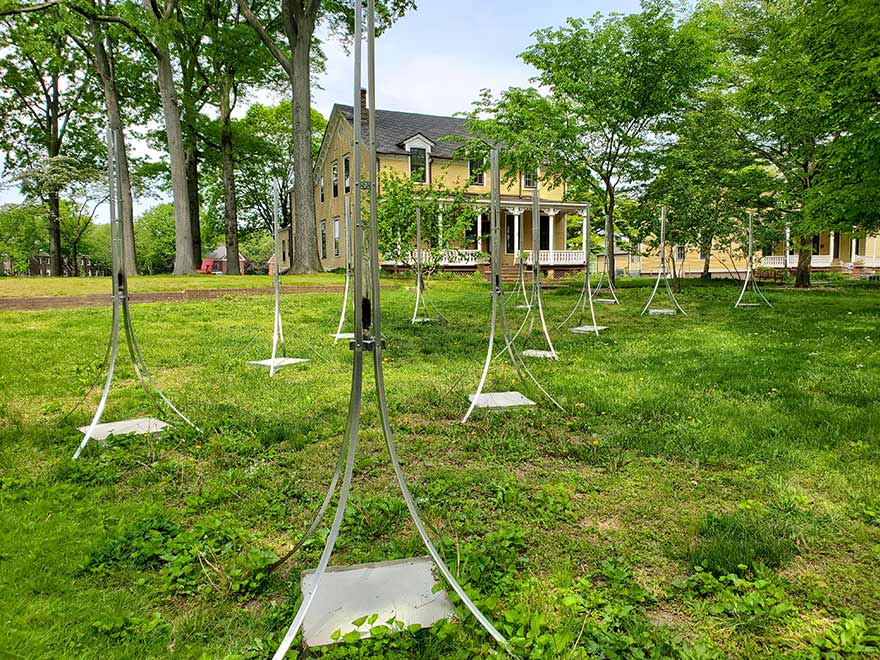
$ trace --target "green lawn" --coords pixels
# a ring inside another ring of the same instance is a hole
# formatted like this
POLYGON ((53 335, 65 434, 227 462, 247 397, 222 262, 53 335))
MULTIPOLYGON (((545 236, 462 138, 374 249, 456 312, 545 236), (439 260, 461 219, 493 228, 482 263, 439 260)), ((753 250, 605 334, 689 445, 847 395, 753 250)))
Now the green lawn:
MULTIPOLYGON (((129 285, 131 292, 147 292, 235 288, 249 288, 268 287, 272 285, 272 277, 267 275, 226 276, 194 274, 189 276, 179 276, 165 275, 129 277, 129 285)), ((0 298, 31 296, 70 296, 108 293, 110 289, 110 279, 106 277, 88 278, 20 278, 0 277, 0 298)), ((285 276, 284 281, 285 285, 340 285, 344 283, 344 276, 333 273, 324 273, 319 275, 297 276, 285 276)))
MULTIPOLYGON (((599 338, 554 332, 560 362, 530 362, 537 377, 568 410, 557 412, 499 358, 488 389, 520 389, 540 403, 534 410, 476 415, 466 426, 458 423, 479 376, 487 336, 488 288, 474 278, 431 282, 428 293, 450 322, 411 327, 412 281, 383 293, 387 347, 386 380, 394 430, 412 488, 444 552, 483 609, 528 657, 841 657, 853 652, 880 655, 880 287, 854 283, 810 291, 770 289, 774 309, 731 309, 738 292, 733 284, 686 282, 680 298, 688 317, 639 317, 650 283, 636 280, 621 289, 621 307, 598 306, 599 322, 611 328, 599 338)), ((65 418, 93 381, 106 344, 110 310, 99 308, 0 314, 0 658, 266 657, 274 650, 298 606, 300 570, 315 566, 328 526, 281 570, 267 575, 266 566, 300 537, 330 478, 345 419, 352 353, 329 337, 340 302, 338 294, 306 294, 283 299, 289 354, 313 358, 308 365, 281 370, 273 380, 243 362, 270 354, 271 297, 230 296, 210 302, 142 304, 132 309, 145 359, 165 391, 204 431, 177 429, 154 439, 118 438, 103 446, 94 442, 75 464, 70 459, 98 396, 65 418)), ((333 563, 354 563, 424 554, 396 489, 379 430, 370 367, 354 491, 333 563)), ((498 650, 470 617, 458 624, 336 647, 316 657, 419 658, 482 657, 498 650)), ((105 419, 149 414, 151 409, 126 366, 112 392, 105 419)), ((56 294, 83 293, 88 281, 0 280, 0 295, 56 294)), ((546 315, 559 322, 577 298, 577 284, 547 292, 546 315)), ((176 286, 181 281, 145 277, 131 286, 176 286)), ((226 283, 233 278, 187 278, 186 282, 226 283)))

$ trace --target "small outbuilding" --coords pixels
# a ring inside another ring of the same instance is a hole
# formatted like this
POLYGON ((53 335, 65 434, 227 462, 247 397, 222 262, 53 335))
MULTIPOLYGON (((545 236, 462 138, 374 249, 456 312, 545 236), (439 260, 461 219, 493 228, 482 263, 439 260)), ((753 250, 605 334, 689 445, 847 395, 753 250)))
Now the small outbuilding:
MULTIPOLYGON (((227 274, 228 257, 227 256, 227 247, 224 245, 216 248, 206 255, 202 262, 202 267, 200 272, 215 274, 227 274)), ((246 271, 247 258, 239 251, 239 259, 240 271, 243 275, 246 271)))

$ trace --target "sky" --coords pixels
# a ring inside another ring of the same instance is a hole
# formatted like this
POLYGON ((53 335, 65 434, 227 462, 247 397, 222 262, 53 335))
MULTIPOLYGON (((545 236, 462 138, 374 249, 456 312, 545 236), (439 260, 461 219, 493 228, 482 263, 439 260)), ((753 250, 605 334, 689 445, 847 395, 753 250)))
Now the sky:
MULTIPOLYGON (((542 0, 538 2, 521 0, 417 0, 418 8, 398 21, 376 41, 377 108, 383 109, 445 115, 468 110, 484 87, 497 92, 511 86, 527 86, 534 71, 517 56, 533 42, 532 33, 539 28, 561 26, 568 17, 586 18, 597 12, 605 14, 612 12, 628 13, 639 10, 638 0, 542 0)), ((334 103, 352 104, 353 59, 340 43, 325 39, 326 71, 317 80, 319 88, 313 90, 313 106, 327 118, 334 103)), ((0 204, 22 201, 16 190, 3 187, 0 191, 0 204)), ((161 200, 154 197, 135 200, 135 214, 141 213, 161 200)), ((266 103, 278 102, 279 98, 259 91, 248 100, 266 103)), ((242 103, 238 109, 242 115, 247 103, 242 103)))

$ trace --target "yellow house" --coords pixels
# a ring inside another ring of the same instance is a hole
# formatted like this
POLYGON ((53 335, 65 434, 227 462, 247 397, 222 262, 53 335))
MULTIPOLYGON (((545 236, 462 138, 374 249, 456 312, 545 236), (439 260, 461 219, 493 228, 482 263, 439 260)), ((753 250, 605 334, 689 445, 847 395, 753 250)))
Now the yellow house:
MULTIPOLYGON (((869 274, 880 268, 880 236, 861 237, 841 232, 825 232, 814 234, 811 251, 811 270, 850 273, 854 275, 869 274)), ((787 229, 785 240, 762 251, 755 245, 755 267, 761 268, 794 270, 797 266, 799 256, 787 229)), ((725 251, 714 250, 709 253, 709 271, 712 275, 740 277, 746 268, 746 260, 740 255, 733 255, 725 251)), ((671 255, 684 276, 696 276, 703 272, 705 265, 705 255, 689 246, 673 245, 671 255)), ((646 253, 641 244, 635 252, 638 256, 630 257, 630 273, 656 274, 659 267, 659 255, 655 252, 646 253)))
MULTIPOLYGON (((465 243, 449 253, 445 266, 474 270, 489 252, 489 177, 480 164, 454 158, 454 152, 460 143, 443 139, 449 136, 467 136, 467 129, 462 118, 383 110, 377 110, 375 119, 377 135, 377 156, 380 175, 386 171, 417 178, 424 184, 440 183, 457 188, 467 183, 466 192, 477 206, 485 210, 466 234, 465 243)), ((353 107, 338 104, 333 107, 314 168, 315 186, 316 228, 319 254, 323 268, 328 269, 344 268, 351 235, 352 191, 353 107)), ((563 202, 565 186, 554 188, 542 186, 540 192, 540 257, 543 268, 578 268, 583 266, 582 250, 567 250, 567 215, 581 215, 584 204, 563 202)), ((532 196, 537 181, 534 173, 520 173, 509 182, 502 171, 501 198, 502 211, 501 226, 504 262, 512 266, 519 248, 530 254, 532 247, 532 196)), ((366 96, 362 90, 361 99, 364 140, 362 158, 365 179, 368 144, 366 96)), ((283 251, 282 270, 288 267, 289 251, 283 251)), ((290 235, 283 238, 289 245, 290 235)))
MULTIPOLYGON (((419 178, 422 183, 443 183, 456 189, 465 183, 468 196, 484 211, 466 234, 464 243, 448 253, 441 266, 473 271, 486 261, 489 250, 489 177, 480 164, 455 158, 454 153, 460 143, 446 139, 450 136, 468 136, 463 118, 383 110, 376 110, 376 118, 378 171, 419 178)), ((330 270, 344 267, 351 250, 353 115, 352 106, 338 104, 333 106, 314 167, 317 246, 323 268, 330 270)), ((564 202, 565 186, 555 187, 540 186, 539 244, 541 267, 551 274, 584 268, 583 249, 567 249, 569 239, 581 236, 581 221, 568 223, 568 216, 582 216, 586 207, 581 203, 564 202)), ((512 267, 521 248, 529 265, 532 252, 532 197, 536 183, 536 174, 527 172, 510 177, 502 171, 501 194, 501 230, 503 266, 512 267)), ((814 236, 812 266, 819 270, 838 270, 858 273, 880 268, 880 237, 860 238, 825 232, 814 236)), ((655 275, 659 267, 659 256, 640 245, 630 249, 617 246, 615 264, 619 273, 655 275)), ((763 256, 756 248, 756 267, 796 268, 797 257, 788 238, 763 256)), ((746 268, 745 259, 718 250, 710 254, 709 271, 716 276, 740 276, 746 268)), ((705 258, 698 250, 685 246, 670 246, 678 268, 683 265, 685 277, 703 273, 705 258)), ((361 90, 363 179, 367 178, 368 136, 366 92, 361 90)), ((289 268, 293 239, 290 226, 281 236, 281 272, 289 268)), ((594 218, 593 231, 601 230, 601 218, 594 218)), ((596 269, 604 269, 604 256, 597 257, 596 269)))

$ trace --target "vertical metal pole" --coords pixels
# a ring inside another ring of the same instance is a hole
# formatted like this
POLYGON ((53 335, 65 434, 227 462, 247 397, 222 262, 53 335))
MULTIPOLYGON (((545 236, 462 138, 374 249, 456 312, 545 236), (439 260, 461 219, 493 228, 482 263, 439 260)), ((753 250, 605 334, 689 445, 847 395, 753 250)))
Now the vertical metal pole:
POLYGON ((279 199, 278 182, 273 177, 272 186, 272 209, 274 244, 274 258, 275 266, 273 279, 274 295, 274 312, 273 331, 272 350, 270 366, 270 377, 274 377, 275 369, 275 363, 279 342, 283 345, 283 331, 281 327, 280 298, 280 255, 279 244, 280 240, 279 219, 279 199))
POLYGON ((108 158, 107 166, 108 170, 110 222, 111 234, 112 309, 111 346, 107 374, 99 403, 90 425, 73 456, 73 460, 77 459, 88 444, 100 420, 107 402, 113 378, 118 350, 121 305, 120 301, 121 263, 117 244, 121 239, 117 222, 117 208, 115 138, 112 129, 108 127, 106 135, 108 158))
POLYGON ((415 305, 411 323, 415 324, 418 316, 423 284, 422 280, 421 261, 421 214, 420 207, 416 207, 415 214, 416 236, 416 245, 415 249, 416 259, 416 294, 415 305))

